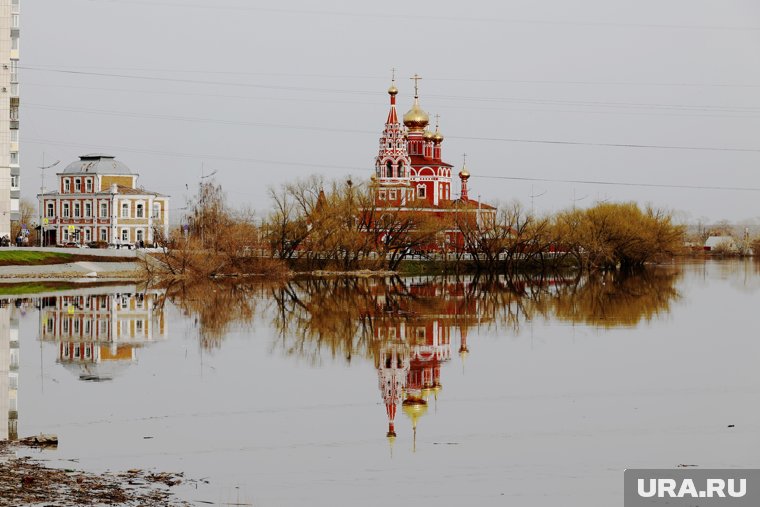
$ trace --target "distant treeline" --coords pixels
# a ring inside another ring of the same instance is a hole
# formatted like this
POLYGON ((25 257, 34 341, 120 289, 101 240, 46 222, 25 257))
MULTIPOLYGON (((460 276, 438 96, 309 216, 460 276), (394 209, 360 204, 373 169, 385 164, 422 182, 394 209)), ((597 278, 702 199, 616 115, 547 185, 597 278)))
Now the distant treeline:
POLYGON ((685 227, 675 223, 671 212, 649 207, 641 208, 635 203, 599 203, 590 208, 565 210, 552 215, 536 215, 517 203, 498 207, 489 220, 472 220, 472 213, 445 213, 436 215, 414 207, 377 207, 370 185, 344 181, 325 184, 319 177, 295 182, 270 191, 272 206, 268 216, 258 219, 251 213, 232 210, 227 207, 222 188, 213 182, 201 182, 197 195, 188 203, 187 224, 160 240, 166 251, 159 259, 164 270, 174 275, 198 276, 258 273, 280 276, 289 271, 337 270, 397 270, 404 259, 432 260, 454 270, 467 266, 476 271, 508 274, 528 266, 544 269, 571 265, 584 270, 630 269, 671 257, 683 250, 685 227), (451 242, 452 232, 456 233, 457 241, 451 242))

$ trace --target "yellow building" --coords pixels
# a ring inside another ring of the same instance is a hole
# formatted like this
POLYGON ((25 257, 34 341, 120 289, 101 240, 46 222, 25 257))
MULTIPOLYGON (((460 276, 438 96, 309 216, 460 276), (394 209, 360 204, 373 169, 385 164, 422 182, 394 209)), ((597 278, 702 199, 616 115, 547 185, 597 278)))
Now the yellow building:
POLYGON ((92 242, 103 242, 116 246, 151 245, 157 240, 157 235, 167 235, 169 224, 169 200, 167 196, 138 187, 137 182, 139 175, 113 156, 102 154, 81 155, 80 160, 68 165, 62 173, 58 173, 56 191, 39 194, 45 245, 63 245, 69 243, 86 244, 92 242))

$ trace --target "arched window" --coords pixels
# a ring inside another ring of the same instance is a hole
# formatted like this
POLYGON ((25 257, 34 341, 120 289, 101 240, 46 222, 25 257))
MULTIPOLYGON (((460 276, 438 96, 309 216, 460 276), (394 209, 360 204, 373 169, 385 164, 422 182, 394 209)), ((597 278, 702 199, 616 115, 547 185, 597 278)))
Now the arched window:
POLYGON ((404 165, 403 161, 399 161, 398 165, 399 169, 399 177, 405 177, 404 169, 404 165))
POLYGON ((386 164, 386 177, 390 178, 394 176, 393 175, 392 163, 389 159, 386 164))

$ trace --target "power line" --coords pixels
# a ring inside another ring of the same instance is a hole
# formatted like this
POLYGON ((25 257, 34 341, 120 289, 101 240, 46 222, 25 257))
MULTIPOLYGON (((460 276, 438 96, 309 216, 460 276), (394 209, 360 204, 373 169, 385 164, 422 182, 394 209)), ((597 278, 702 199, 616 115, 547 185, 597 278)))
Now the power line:
MULTIPOLYGON (((411 19, 428 21, 449 21, 458 23, 525 24, 555 26, 572 26, 606 28, 642 28, 693 30, 745 31, 760 31, 760 27, 748 26, 702 25, 686 25, 655 23, 635 23, 553 20, 481 17, 451 16, 429 13, 419 15, 403 12, 403 19, 411 19)), ((226 5, 215 3, 208 3, 170 2, 158 0, 100 0, 102 2, 129 4, 154 7, 194 8, 207 10, 248 11, 290 15, 311 15, 332 17, 336 16, 399 20, 402 16, 385 12, 366 13, 347 11, 270 8, 265 7, 226 5)))
POLYGON ((352 170, 361 170, 355 167, 330 164, 307 163, 294 161, 272 160, 243 157, 235 157, 227 155, 189 153, 161 150, 97 144, 72 143, 52 140, 29 138, 24 138, 23 142, 31 144, 60 146, 65 147, 74 147, 90 149, 96 146, 102 149, 111 149, 126 152, 139 153, 153 155, 206 160, 221 160, 235 162, 251 163, 300 167, 352 170))
MULTIPOLYGON (((212 154, 198 154, 109 145, 98 144, 96 148, 153 155, 206 160, 214 160, 272 165, 355 171, 373 172, 371 167, 344 166, 331 164, 320 164, 308 162, 277 160, 271 160, 212 154)), ((473 174, 473 178, 552 183, 563 183, 631 187, 667 188, 676 189, 756 192, 760 192, 760 188, 752 187, 695 185, 664 184, 608 181, 601 180, 564 179, 473 174)), ((42 139, 27 139, 23 142, 32 144, 71 147, 78 147, 90 149, 97 145, 74 143, 42 139)))
MULTIPOLYGON (((387 79, 387 75, 331 74, 272 72, 258 72, 234 70, 222 70, 206 68, 188 69, 181 69, 164 67, 109 67, 90 65, 68 65, 35 63, 35 67, 41 70, 45 68, 61 68, 67 70, 95 69, 101 71, 131 71, 157 73, 204 74, 290 78, 344 79, 379 80, 387 79)), ((664 87, 717 87, 760 88, 760 84, 744 83, 705 83, 683 82, 654 82, 567 80, 525 79, 499 79, 460 77, 432 76, 426 75, 426 81, 496 83, 533 84, 572 85, 611 86, 630 86, 639 87, 643 86, 664 87)))
POLYGON ((262 84, 200 80, 151 76, 138 76, 126 74, 119 74, 98 72, 78 71, 72 70, 43 68, 24 66, 19 66, 19 69, 35 71, 60 73, 64 74, 93 76, 154 81, 197 84, 205 84, 223 86, 255 88, 295 91, 306 91, 332 93, 350 93, 378 95, 381 91, 371 91, 349 90, 334 89, 280 85, 266 85, 262 84))
MULTIPOLYGON (((49 87, 58 89, 65 88, 70 89, 140 94, 205 97, 216 99, 224 98, 265 101, 300 102, 326 104, 358 105, 377 106, 377 101, 351 101, 343 99, 306 98, 302 97, 285 97, 219 94, 214 94, 199 92, 186 92, 171 90, 140 89, 103 87, 25 82, 24 87, 49 87)), ((633 110, 611 111, 572 109, 562 109, 499 107, 490 106, 486 107, 468 106, 459 102, 452 104, 447 104, 446 109, 491 111, 526 112, 575 114, 606 115, 656 116, 694 118, 718 118, 751 119, 760 118, 760 114, 755 115, 746 113, 738 114, 684 114, 676 112, 641 112, 633 110)))
MULTIPOLYGON (((427 94, 426 98, 441 99, 457 102, 466 101, 487 102, 485 103, 503 102, 526 103, 544 105, 567 105, 587 107, 592 107, 634 109, 658 109, 688 111, 726 112, 735 113, 760 113, 760 106, 727 106, 651 103, 598 101, 585 101, 554 99, 539 99, 515 97, 485 97, 427 94)), ((380 90, 376 91, 349 89, 341 89, 280 85, 272 85, 223 81, 214 81, 114 73, 96 72, 22 66, 21 69, 35 71, 136 80, 156 81, 252 88, 285 91, 329 93, 343 94, 379 95, 385 93, 380 90)))
MULTIPOLYGON (((245 126, 315 131, 337 133, 346 133, 368 135, 376 135, 377 131, 309 126, 305 125, 283 124, 229 120, 222 120, 209 118, 168 115, 134 113, 126 111, 116 111, 80 108, 70 108, 50 105, 34 104, 27 104, 26 108, 124 117, 198 123, 205 123, 235 126, 245 126)), ((756 148, 715 147, 703 146, 681 146, 629 143, 611 143, 541 139, 484 137, 448 135, 449 139, 535 144, 624 148, 633 149, 651 149, 689 151, 706 151, 731 152, 760 153, 760 149, 756 148)))
POLYGON ((555 179, 547 178, 518 177, 485 175, 478 175, 474 174, 471 177, 475 178, 496 179, 538 182, 584 184, 613 186, 634 187, 670 188, 675 189, 704 190, 738 191, 760 192, 760 188, 750 187, 735 187, 690 185, 664 184, 647 183, 621 182, 595 180, 555 179))

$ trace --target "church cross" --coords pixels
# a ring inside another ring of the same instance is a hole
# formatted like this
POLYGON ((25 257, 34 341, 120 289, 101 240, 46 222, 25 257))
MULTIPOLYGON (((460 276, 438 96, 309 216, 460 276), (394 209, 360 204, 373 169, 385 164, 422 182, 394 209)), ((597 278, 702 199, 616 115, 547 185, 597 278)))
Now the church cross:
POLYGON ((415 98, 418 98, 418 81, 422 79, 422 77, 418 76, 415 72, 415 75, 411 78, 410 79, 414 81, 415 94, 415 98))

